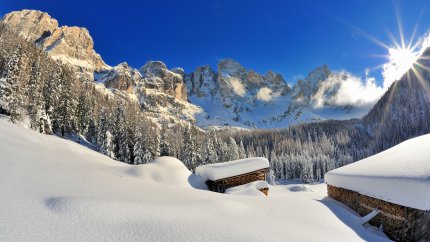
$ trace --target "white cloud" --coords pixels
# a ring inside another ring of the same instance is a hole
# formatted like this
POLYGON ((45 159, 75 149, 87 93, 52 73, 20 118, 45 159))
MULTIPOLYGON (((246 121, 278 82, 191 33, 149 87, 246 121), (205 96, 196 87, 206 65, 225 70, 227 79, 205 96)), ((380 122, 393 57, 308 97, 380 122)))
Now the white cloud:
POLYGON ((384 89, 381 87, 376 85, 374 77, 367 77, 364 81, 359 77, 353 75, 345 71, 341 71, 339 72, 333 72, 326 81, 322 83, 316 94, 312 98, 315 107, 320 108, 326 105, 333 105, 344 106, 349 105, 365 107, 373 105, 380 97, 384 93, 384 89))
POLYGON ((271 101, 271 100, 273 97, 273 92, 270 88, 266 87, 262 87, 264 88, 260 88, 256 96, 257 99, 260 100, 267 102, 271 101))
MULTIPOLYGON (((360 77, 355 76, 345 71, 333 72, 327 80, 323 82, 317 93, 311 98, 315 107, 320 108, 326 105, 350 105, 366 107, 371 107, 386 92, 393 82, 400 79, 409 69, 408 64, 414 61, 408 52, 403 50, 390 49, 388 53, 390 57, 389 62, 383 65, 382 68, 383 81, 382 85, 377 85, 374 77, 369 76, 369 69, 365 69, 365 75, 364 80, 360 77)), ((417 41, 417 56, 421 56, 428 47, 430 47, 430 34, 425 35, 417 41)))
POLYGON ((244 96, 246 92, 245 88, 240 79, 232 77, 230 77, 229 80, 234 92, 239 96, 242 97, 244 96))

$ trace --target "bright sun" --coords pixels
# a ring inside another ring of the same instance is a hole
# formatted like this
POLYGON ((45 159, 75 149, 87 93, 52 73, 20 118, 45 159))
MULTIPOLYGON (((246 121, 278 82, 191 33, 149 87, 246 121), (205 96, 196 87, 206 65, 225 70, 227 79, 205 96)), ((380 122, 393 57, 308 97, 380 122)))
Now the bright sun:
POLYGON ((388 57, 389 61, 393 66, 396 70, 395 71, 402 74, 407 72, 413 65, 417 60, 418 58, 418 53, 408 48, 391 48, 388 50, 389 54, 388 57))

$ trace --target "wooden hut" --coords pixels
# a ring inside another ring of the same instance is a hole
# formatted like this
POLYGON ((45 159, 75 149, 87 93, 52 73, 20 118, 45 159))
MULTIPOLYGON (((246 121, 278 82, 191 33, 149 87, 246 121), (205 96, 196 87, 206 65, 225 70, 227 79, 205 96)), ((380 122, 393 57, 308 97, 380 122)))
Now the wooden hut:
MULTIPOLYGON (((216 192, 224 193, 226 189, 246 184, 257 181, 266 181, 269 168, 269 163, 267 159, 255 157, 257 158, 250 158, 226 162, 200 166, 196 168, 196 174, 204 178, 209 189, 210 190, 216 192)), ((258 189, 268 196, 268 187, 262 187, 258 189)))
POLYGON ((372 213, 377 215, 368 221, 372 225, 382 228, 383 232, 392 239, 398 241, 430 241, 430 135, 425 135, 404 142, 392 148, 378 154, 326 173, 325 180, 327 184, 328 196, 346 205, 362 216, 372 213))

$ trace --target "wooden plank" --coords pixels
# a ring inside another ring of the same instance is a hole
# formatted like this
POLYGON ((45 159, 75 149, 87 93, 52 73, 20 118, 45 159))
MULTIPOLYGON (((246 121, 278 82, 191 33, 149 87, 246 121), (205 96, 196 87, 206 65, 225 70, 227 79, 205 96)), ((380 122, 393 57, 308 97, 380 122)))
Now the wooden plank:
POLYGON ((227 179, 234 178, 247 175, 256 173, 261 172, 267 173, 269 170, 269 168, 266 168, 262 169, 246 173, 243 174, 230 177, 228 177, 220 179, 213 181, 216 182, 221 181, 227 179))
MULTIPOLYGON (((387 213, 383 211, 380 211, 380 215, 381 214, 384 216, 394 219, 402 221, 405 221, 405 218, 403 217, 398 216, 387 213)), ((373 208, 365 204, 361 203, 359 203, 359 205, 365 208, 370 210, 374 210, 378 208, 373 208)))

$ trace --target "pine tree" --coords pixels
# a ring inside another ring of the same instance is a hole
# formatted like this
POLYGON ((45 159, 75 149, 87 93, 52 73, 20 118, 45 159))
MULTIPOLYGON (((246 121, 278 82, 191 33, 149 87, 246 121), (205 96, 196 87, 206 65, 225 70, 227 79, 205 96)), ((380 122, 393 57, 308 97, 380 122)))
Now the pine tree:
POLYGON ((85 84, 80 93, 78 99, 76 114, 77 118, 77 126, 79 133, 83 134, 84 136, 87 135, 91 121, 92 115, 91 111, 92 111, 90 102, 90 98, 88 94, 88 89, 90 86, 89 84, 85 84))
POLYGON ((143 145, 144 140, 142 136, 142 132, 141 132, 140 128, 137 128, 135 132, 135 142, 133 151, 134 155, 134 159, 133 164, 137 165, 138 164, 143 164, 145 159, 145 152, 144 143, 143 145))
POLYGON ((101 153, 113 158, 115 157, 113 145, 112 135, 109 131, 107 116, 104 108, 100 111, 99 120, 97 130, 97 141, 98 151, 101 153))
POLYGON ((160 156, 173 156, 173 152, 170 146, 167 131, 167 124, 164 122, 163 121, 160 133, 160 156))
POLYGON ((181 159, 190 170, 194 170, 197 164, 198 157, 198 153, 196 142, 195 132, 193 129, 195 127, 187 126, 186 126, 184 130, 183 139, 183 148, 182 155, 181 159))
POLYGON ((150 151, 149 150, 145 150, 142 160, 142 163, 145 164, 149 163, 153 161, 153 157, 150 151))
POLYGON ((60 92, 62 71, 61 66, 57 63, 50 63, 52 62, 46 64, 46 80, 44 81, 43 92, 42 91, 43 97, 43 101, 45 105, 45 112, 46 118, 45 122, 48 127, 49 128, 44 131, 49 134, 52 133, 53 126, 52 122, 56 122, 55 121, 54 109, 56 109, 58 105, 60 92))
POLYGON ((27 97, 27 111, 30 121, 31 128, 37 130, 41 130, 41 124, 40 120, 43 116, 42 99, 41 90, 42 92, 41 67, 40 63, 41 59, 39 55, 32 65, 31 70, 26 89, 27 89, 26 93, 27 97))
POLYGON ((226 160, 230 161, 239 159, 239 153, 237 145, 233 137, 230 137, 227 146, 227 154, 226 160))
POLYGON ((114 149, 115 157, 119 160, 123 162, 129 163, 130 161, 130 157, 131 153, 129 147, 129 141, 126 124, 127 125, 125 113, 125 103, 123 102, 118 102, 117 104, 117 108, 115 113, 114 128, 114 149))
POLYGON ((210 164, 219 162, 219 159, 217 150, 216 146, 218 138, 217 139, 216 132, 212 129, 210 130, 209 130, 206 136, 206 146, 205 153, 206 155, 204 160, 204 164, 210 164))
POLYGON ((19 120, 21 115, 20 111, 21 105, 22 95, 21 97, 20 82, 22 81, 20 78, 21 71, 20 70, 20 66, 22 55, 22 48, 21 43, 15 50, 7 63, 4 77, 0 79, 0 111, 8 113, 12 122, 15 122, 19 120))
POLYGON ((242 159, 246 158, 246 154, 243 142, 241 141, 240 140, 239 150, 238 148, 239 155, 239 159, 242 159))
POLYGON ((75 131, 76 123, 76 119, 75 112, 77 104, 76 92, 77 86, 76 79, 73 73, 67 68, 63 68, 60 77, 60 83, 61 87, 59 96, 58 105, 55 111, 55 115, 58 126, 62 136, 68 133, 75 131))

